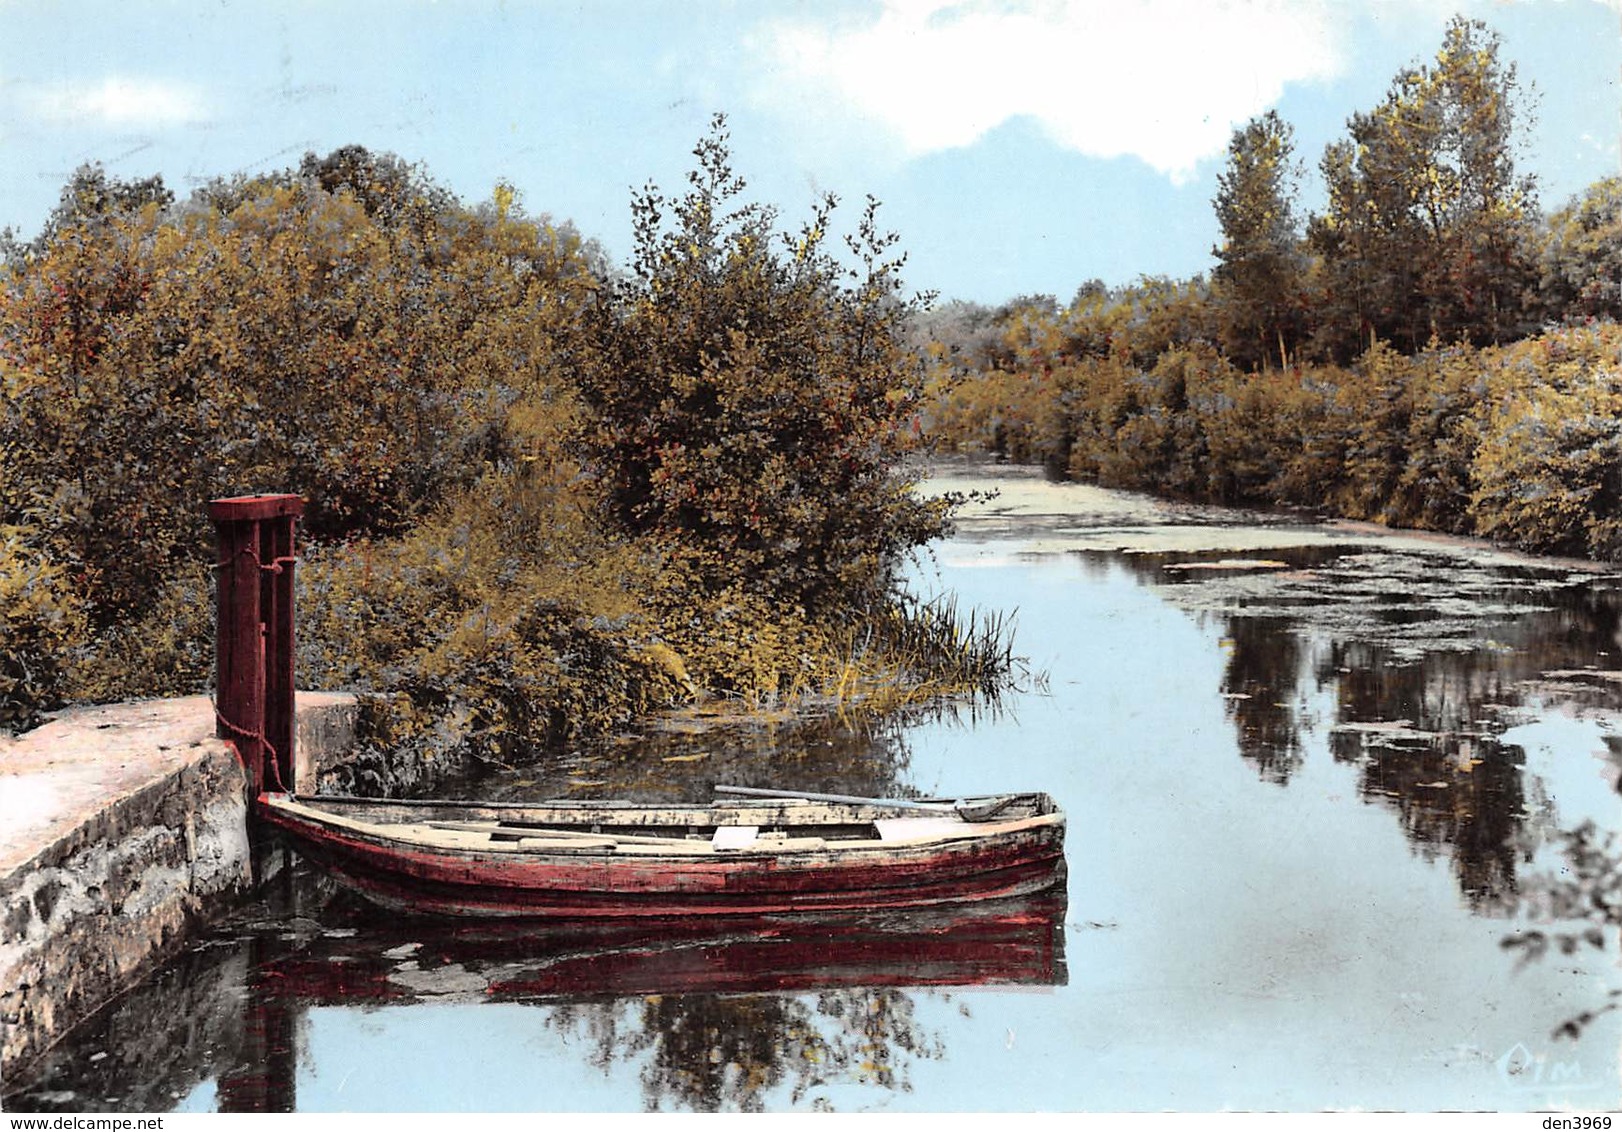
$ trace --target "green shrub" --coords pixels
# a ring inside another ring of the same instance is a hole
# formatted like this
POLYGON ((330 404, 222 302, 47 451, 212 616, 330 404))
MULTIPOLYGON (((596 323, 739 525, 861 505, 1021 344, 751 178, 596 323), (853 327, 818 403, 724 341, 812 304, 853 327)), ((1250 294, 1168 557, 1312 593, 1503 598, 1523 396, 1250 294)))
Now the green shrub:
MULTIPOLYGON (((67 216, 0 280, 0 458, 9 472, 0 521, 31 520, 57 558, 83 565, 87 610, 99 628, 128 622, 182 564, 207 562, 212 535, 201 505, 207 498, 272 490, 298 493, 306 499, 305 531, 317 541, 400 533, 446 496, 517 454, 509 422, 519 401, 543 402, 556 384, 556 342, 589 278, 588 249, 565 231, 520 217, 508 196, 480 209, 464 209, 430 193, 422 208, 384 208, 314 164, 309 175, 270 177, 200 194, 189 204, 67 216)), ((570 424, 564 397, 554 433, 570 424)))
POLYGON ((926 381, 924 366, 905 340, 912 303, 902 297, 893 236, 880 231, 871 199, 848 242, 853 262, 842 262, 827 246, 836 200, 827 197, 797 233, 779 233, 773 210, 741 202, 744 183, 731 169, 723 118, 717 118, 711 135, 698 144, 690 192, 671 202, 650 186, 632 205, 636 244, 631 271, 588 309, 577 378, 591 418, 584 442, 607 495, 605 513, 626 534, 649 537, 712 596, 739 588, 815 621, 861 607, 887 594, 904 554, 943 530, 943 506, 914 496, 901 464, 926 381))
POLYGON ((389 694, 400 701, 390 723, 396 742, 424 744, 444 755, 508 762, 536 749, 623 726, 640 711, 685 693, 667 667, 641 647, 649 635, 638 619, 637 592, 653 575, 651 559, 596 532, 586 500, 530 470, 492 476, 453 499, 402 539, 362 540, 311 549, 299 575, 298 669, 309 686, 389 694))
POLYGON ((150 594, 141 614, 110 626, 98 633, 65 680, 65 693, 72 701, 97 703, 201 693, 211 686, 215 661, 215 601, 210 566, 196 561, 177 563, 171 575, 150 594))
POLYGON ((36 723, 40 712, 58 705, 64 697, 63 682, 68 670, 87 648, 88 624, 80 598, 73 592, 67 570, 55 563, 36 545, 37 532, 17 525, 0 525, 0 728, 20 730, 36 723))

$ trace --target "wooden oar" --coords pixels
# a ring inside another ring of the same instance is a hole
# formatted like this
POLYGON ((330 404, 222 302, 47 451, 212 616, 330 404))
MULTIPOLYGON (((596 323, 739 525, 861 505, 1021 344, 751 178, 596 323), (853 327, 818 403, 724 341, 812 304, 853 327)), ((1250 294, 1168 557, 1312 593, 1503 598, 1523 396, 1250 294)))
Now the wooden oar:
POLYGON ((425 823, 429 828, 463 832, 486 833, 494 840, 520 841, 525 839, 564 840, 580 839, 588 841, 651 845, 694 844, 709 844, 705 842, 691 842, 681 838, 665 838, 645 835, 601 834, 536 825, 517 825, 505 823, 469 821, 430 821, 425 823))
POLYGON ((923 810, 936 813, 951 812, 956 803, 929 803, 910 800, 863 797, 838 794, 755 788, 727 785, 715 785, 714 790, 717 794, 743 796, 767 799, 786 799, 824 802, 841 804, 874 805, 923 810))
POLYGON ((765 789, 716 784, 714 789, 717 794, 745 796, 766 799, 789 799, 860 805, 875 805, 918 810, 938 814, 955 813, 966 822, 986 821, 1005 810, 1022 796, 1017 794, 991 796, 971 802, 964 800, 953 802, 924 802, 902 799, 875 798, 826 793, 765 789))

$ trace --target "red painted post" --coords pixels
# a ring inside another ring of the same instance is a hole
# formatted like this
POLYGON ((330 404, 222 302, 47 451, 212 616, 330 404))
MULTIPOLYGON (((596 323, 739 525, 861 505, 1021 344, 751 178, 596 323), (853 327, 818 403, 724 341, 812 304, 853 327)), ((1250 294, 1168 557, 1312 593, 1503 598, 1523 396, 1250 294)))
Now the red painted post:
POLYGON ((236 521, 209 508, 216 524, 218 552, 216 679, 216 734, 233 742, 249 774, 250 790, 255 798, 263 791, 263 751, 261 739, 263 720, 263 681, 260 634, 260 584, 258 574, 258 523, 251 521, 236 521))
POLYGON ((212 500, 208 510, 217 528, 218 560, 216 699, 217 734, 234 742, 248 769, 253 793, 291 788, 293 728, 293 529, 303 501, 294 495, 265 495, 212 500))
POLYGON ((281 793, 295 790, 294 773, 294 574, 295 512, 265 520, 261 525, 261 547, 266 551, 264 581, 265 665, 264 734, 274 755, 271 786, 281 793))

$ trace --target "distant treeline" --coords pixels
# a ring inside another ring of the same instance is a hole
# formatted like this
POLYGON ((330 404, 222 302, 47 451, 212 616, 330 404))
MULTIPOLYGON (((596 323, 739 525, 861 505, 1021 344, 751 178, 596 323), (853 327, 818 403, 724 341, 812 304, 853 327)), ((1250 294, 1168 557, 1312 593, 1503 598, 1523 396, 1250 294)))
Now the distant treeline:
POLYGON ((1539 211, 1533 178, 1517 172, 1512 157, 1518 92, 1514 68, 1500 63, 1498 37, 1478 21, 1453 21, 1434 62, 1399 73, 1379 107, 1350 117, 1348 138, 1330 145, 1320 161, 1327 205, 1300 222, 1291 129, 1272 112, 1235 131, 1214 204, 1223 236, 1210 279, 1147 279, 1119 290, 1088 283, 1064 307, 1048 296, 1026 296, 994 309, 959 303, 932 312, 919 323, 937 380, 929 431, 948 447, 983 450, 1106 484, 1223 503, 1292 504, 1399 525, 1484 535, 1538 551, 1622 558, 1622 330, 1622 178, 1605 179, 1552 215, 1539 211))
POLYGON ((904 335, 913 307, 901 298, 893 243, 869 206, 833 255, 834 200, 825 200, 797 231, 779 232, 772 210, 745 203, 718 117, 680 198, 648 188, 634 199, 635 259, 619 270, 570 226, 525 214, 510 186, 469 207, 401 160, 352 146, 269 175, 216 180, 178 201, 160 180, 122 181, 93 166, 76 173, 41 234, 5 240, 0 296, 0 726, 24 726, 51 705, 202 691, 212 673, 210 497, 285 490, 307 499, 299 598, 300 685, 386 693, 371 719, 379 751, 504 761, 627 724, 648 709, 708 694, 759 700, 810 693, 889 695, 995 679, 1007 651, 964 642, 949 614, 907 601, 897 578, 904 554, 940 531, 950 503, 916 499, 901 468, 927 375, 904 335))

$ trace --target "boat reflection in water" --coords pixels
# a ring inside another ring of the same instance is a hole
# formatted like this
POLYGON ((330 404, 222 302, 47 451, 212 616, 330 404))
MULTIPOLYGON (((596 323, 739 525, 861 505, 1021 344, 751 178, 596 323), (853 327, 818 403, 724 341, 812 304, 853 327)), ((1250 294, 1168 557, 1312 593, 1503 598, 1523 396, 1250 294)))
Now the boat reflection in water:
POLYGON ((711 992, 773 992, 868 986, 900 987, 1027 984, 1058 985, 1064 981, 1062 946, 1063 894, 1060 890, 1028 898, 900 912, 827 914, 810 917, 742 917, 720 921, 691 918, 664 921, 477 926, 439 935, 411 948, 412 969, 403 972, 386 947, 362 960, 353 939, 338 939, 267 964, 267 970, 314 1001, 340 1001, 360 995, 376 999, 407 997, 441 981, 435 973, 458 972, 461 983, 496 1001, 553 997, 711 992), (340 982, 329 987, 322 982, 333 974, 327 951, 344 953, 340 982))
MULTIPOLYGON (((450 921, 387 914, 301 865, 286 879, 275 905, 203 942, 90 1025, 103 1030, 52 1054, 5 1103, 14 1110, 155 1110, 183 1106, 235 1111, 293 1111, 310 1009, 417 1005, 525 1002, 545 1011, 544 1026, 585 1040, 594 1066, 637 1063, 641 1098, 625 1097, 627 1108, 714 1110, 761 1108, 767 1091, 787 1087, 797 1094, 840 1073, 842 1063, 868 1087, 899 1088, 908 1058, 944 1056, 942 1035, 922 1033, 908 989, 1064 985, 1064 884, 1030 897, 900 911, 616 921, 450 921)), ((479 1041, 477 1021, 446 1040, 479 1041)))

